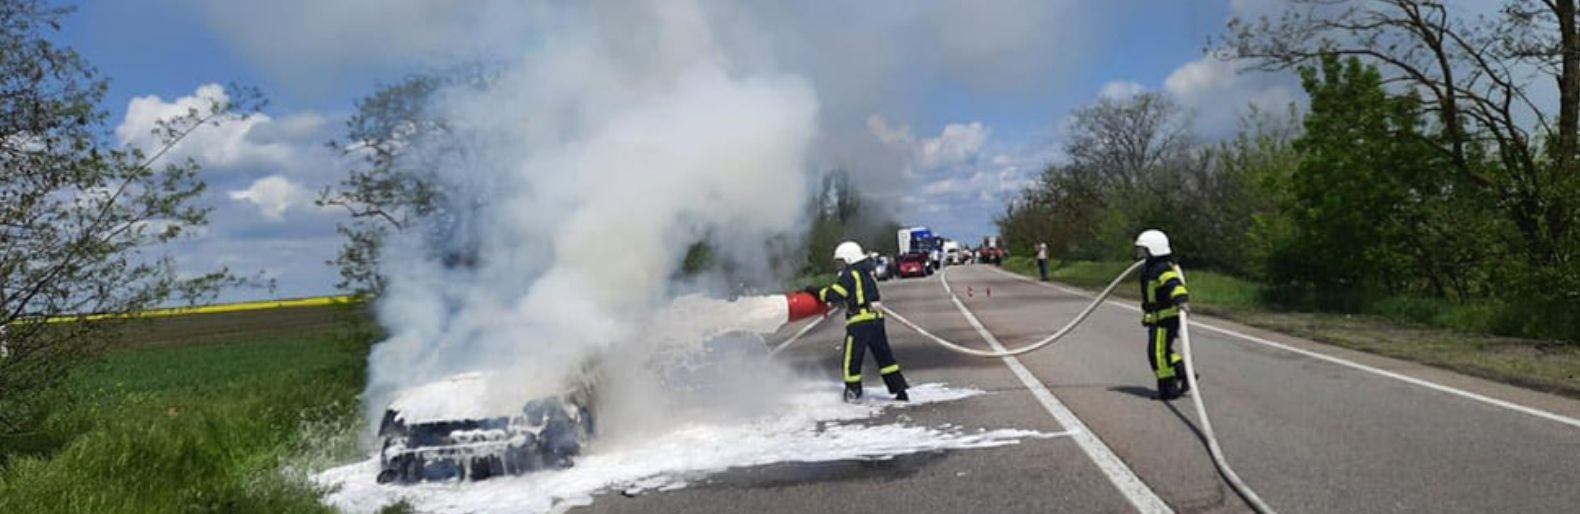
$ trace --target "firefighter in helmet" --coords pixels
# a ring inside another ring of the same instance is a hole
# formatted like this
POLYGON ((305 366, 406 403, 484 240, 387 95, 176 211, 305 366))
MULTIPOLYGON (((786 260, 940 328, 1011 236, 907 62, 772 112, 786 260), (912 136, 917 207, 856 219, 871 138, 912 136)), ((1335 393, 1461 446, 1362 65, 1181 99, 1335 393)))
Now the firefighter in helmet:
POLYGON ((805 290, 823 301, 845 309, 846 333, 843 349, 841 370, 845 385, 844 400, 852 402, 862 397, 862 361, 867 350, 871 351, 879 368, 879 372, 890 393, 899 401, 908 401, 908 385, 892 352, 886 334, 884 317, 881 310, 880 295, 873 273, 873 263, 855 241, 844 241, 837 246, 834 253, 836 264, 840 269, 837 279, 832 285, 819 289, 810 287, 805 290))
POLYGON ((1179 268, 1173 257, 1167 236, 1160 230, 1146 230, 1137 237, 1135 244, 1138 258, 1145 259, 1140 276, 1142 298, 1143 324, 1148 330, 1148 359, 1157 380, 1157 398, 1163 400, 1177 399, 1189 390, 1182 357, 1173 350, 1180 327, 1179 312, 1188 308, 1188 292, 1179 268))

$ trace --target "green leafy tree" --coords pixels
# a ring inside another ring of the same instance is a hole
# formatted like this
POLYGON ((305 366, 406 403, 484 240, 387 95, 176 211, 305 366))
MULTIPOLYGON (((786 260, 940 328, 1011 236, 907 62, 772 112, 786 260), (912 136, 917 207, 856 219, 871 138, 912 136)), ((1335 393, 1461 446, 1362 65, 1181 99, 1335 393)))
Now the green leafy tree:
POLYGON ((197 276, 179 274, 170 258, 154 251, 191 228, 204 225, 209 209, 195 205, 204 188, 194 161, 172 162, 164 156, 189 134, 205 125, 246 116, 262 105, 255 91, 231 88, 229 98, 160 122, 154 132, 159 142, 154 148, 125 148, 113 145, 106 127, 108 115, 100 106, 107 82, 74 51, 50 41, 70 9, 47 6, 38 0, 0 0, 0 171, 5 177, 0 183, 0 430, 23 429, 34 418, 39 394, 67 374, 72 365, 114 343, 123 318, 177 299, 195 301, 211 297, 222 286, 237 280, 225 270, 197 276), (109 315, 91 322, 85 314, 109 315))
MULTIPOLYGON (((1425 139, 1464 183, 1486 197, 1476 202, 1495 206, 1519 237, 1509 249, 1514 256, 1538 271, 1568 267, 1580 253, 1580 240, 1573 229, 1580 210, 1580 171, 1575 164, 1580 142, 1580 30, 1576 23, 1576 0, 1508 0, 1498 16, 1469 18, 1455 15, 1450 3, 1409 0, 1368 0, 1364 1, 1294 0, 1282 16, 1230 20, 1223 57, 1246 60, 1260 70, 1287 70, 1300 67, 1320 67, 1325 56, 1358 57, 1377 67, 1383 81, 1419 93, 1423 112, 1433 123, 1425 139), (1530 93, 1534 75, 1549 77, 1558 88, 1557 112, 1530 93)), ((1537 294, 1545 287, 1524 291, 1537 294)))
POLYGON ((1189 213, 1187 168, 1202 165, 1189 143, 1195 138, 1187 129, 1189 114, 1167 96, 1157 92, 1146 92, 1126 98, 1103 98, 1074 112, 1065 149, 1070 161, 1046 167, 1036 184, 1021 194, 998 219, 999 228, 1016 254, 1027 255, 1037 242, 1046 242, 1055 259, 1127 259, 1131 254, 1131 240, 1144 227, 1178 231, 1191 226, 1184 221, 1189 213))
POLYGON ((1286 200, 1288 182, 1299 162, 1299 154, 1293 147, 1293 141, 1300 133, 1301 118, 1292 104, 1280 115, 1273 115, 1254 106, 1241 120, 1241 130, 1236 136, 1207 149, 1207 155, 1216 172, 1205 178, 1206 184, 1192 200, 1194 204, 1204 206, 1199 217, 1200 231, 1204 243, 1196 246, 1195 253, 1203 260, 1224 271, 1243 276, 1265 278, 1265 265, 1270 248, 1264 243, 1281 238, 1289 229, 1289 221, 1280 208, 1286 200))
POLYGON ((1289 182, 1288 211, 1294 226, 1270 262, 1271 275, 1278 280, 1346 292, 1400 292, 1467 293, 1475 286, 1462 281, 1482 259, 1473 256, 1461 260, 1454 249, 1474 248, 1473 234, 1462 233, 1463 223, 1485 219, 1477 203, 1458 194, 1470 188, 1455 171, 1448 156, 1438 151, 1425 118, 1425 105, 1416 94, 1390 95, 1377 68, 1354 58, 1345 59, 1332 55, 1322 58, 1319 66, 1302 68, 1302 82, 1312 101, 1302 136, 1293 143, 1302 156, 1289 182))

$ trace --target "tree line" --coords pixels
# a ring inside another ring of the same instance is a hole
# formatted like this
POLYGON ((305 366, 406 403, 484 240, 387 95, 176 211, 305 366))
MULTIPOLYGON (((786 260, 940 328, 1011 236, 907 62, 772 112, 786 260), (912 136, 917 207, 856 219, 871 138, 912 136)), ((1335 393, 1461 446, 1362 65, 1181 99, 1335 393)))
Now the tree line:
POLYGON ((1188 113, 1160 93, 1101 99, 1074 112, 1064 161, 1050 166, 997 217, 1001 232, 1021 253, 1043 240, 1063 259, 1127 259, 1131 237, 1145 227, 1169 231, 1184 262, 1264 282, 1269 303, 1353 313, 1388 298, 1419 297, 1483 306, 1487 329, 1496 333, 1580 341, 1580 281, 1573 264, 1580 247, 1574 220, 1580 206, 1576 158, 1580 119, 1580 47, 1573 0, 1508 1, 1497 16, 1460 17, 1441 3, 1395 0, 1338 2, 1301 0, 1282 16, 1232 20, 1217 55, 1265 71, 1297 73, 1310 102, 1303 113, 1251 111, 1236 138, 1204 144, 1189 131, 1188 113), (1539 94, 1544 86, 1557 90, 1556 106, 1539 94))

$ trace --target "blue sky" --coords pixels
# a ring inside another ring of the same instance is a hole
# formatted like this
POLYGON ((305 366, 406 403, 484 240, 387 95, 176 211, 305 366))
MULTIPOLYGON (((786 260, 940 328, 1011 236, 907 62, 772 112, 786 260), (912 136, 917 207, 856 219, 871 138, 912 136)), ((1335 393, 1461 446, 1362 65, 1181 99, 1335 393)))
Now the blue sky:
MULTIPOLYGON (((1002 209, 1003 200, 1059 154, 1060 124, 1071 110, 1098 97, 1142 88, 1165 91, 1197 114, 1197 131, 1210 136, 1227 134, 1247 102, 1286 103, 1299 97, 1291 77, 1237 74, 1233 65, 1204 58, 1201 51, 1232 13, 1266 13, 1273 1, 1122 1, 996 2, 985 8, 924 2, 869 2, 858 8, 798 2, 764 9, 779 14, 755 18, 765 36, 745 42, 782 58, 778 71, 807 75, 823 104, 824 137, 837 142, 820 162, 855 169, 866 189, 893 207, 905 223, 925 224, 946 235, 972 242, 993 231, 991 217, 1002 209)), ((184 268, 198 271, 222 264, 242 273, 259 272, 278 281, 275 291, 236 291, 231 298, 302 296, 332 292, 337 273, 327 265, 340 241, 333 228, 339 214, 312 206, 314 191, 338 179, 347 164, 324 149, 357 99, 378 84, 460 55, 478 55, 523 40, 506 21, 526 11, 501 0, 390 0, 374 13, 355 0, 288 0, 256 3, 191 0, 84 1, 66 21, 59 40, 75 48, 113 82, 104 106, 127 135, 195 95, 225 94, 208 84, 241 83, 260 87, 271 102, 263 119, 225 129, 182 150, 203 162, 210 189, 204 201, 215 207, 210 228, 172 249, 184 268), (476 36, 477 47, 457 41, 476 36)))

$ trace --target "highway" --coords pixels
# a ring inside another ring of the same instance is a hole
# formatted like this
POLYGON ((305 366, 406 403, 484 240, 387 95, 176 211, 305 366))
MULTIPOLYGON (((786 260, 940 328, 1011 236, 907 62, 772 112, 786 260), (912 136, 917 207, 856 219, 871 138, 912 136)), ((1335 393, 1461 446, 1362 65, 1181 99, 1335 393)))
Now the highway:
MULTIPOLYGON (((1010 427, 1076 434, 995 448, 910 455, 889 460, 777 465, 731 470, 684 489, 636 496, 605 495, 579 512, 927 513, 992 512, 1246 512, 1250 510, 1216 472, 1198 435, 1194 411, 1187 399, 1164 403, 1151 398, 1154 383, 1145 358, 1145 334, 1132 304, 1117 299, 1098 309, 1084 325, 1048 349, 1012 359, 970 357, 949 352, 891 320, 888 333, 911 383, 943 382, 992 392, 964 400, 892 410, 886 416, 906 416, 914 424, 997 428, 1010 427)), ((1192 332, 1201 386, 1213 424, 1232 466, 1277 512, 1576 512, 1580 496, 1580 402, 1410 363, 1352 351, 1195 315, 1192 332)), ((1038 283, 986 266, 967 265, 928 278, 884 282, 884 304, 942 337, 980 349, 1023 346, 1056 330, 1090 302, 1089 293, 1055 284, 1038 283), (973 324, 945 291, 944 279, 979 323, 973 324)), ((825 323, 778 357, 794 366, 837 383, 839 323, 825 323)))

